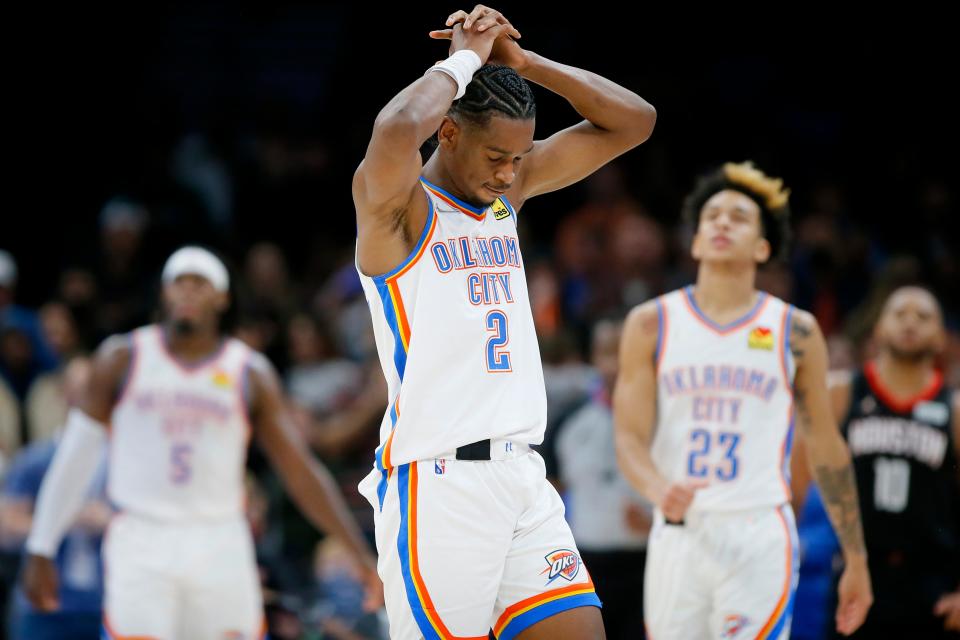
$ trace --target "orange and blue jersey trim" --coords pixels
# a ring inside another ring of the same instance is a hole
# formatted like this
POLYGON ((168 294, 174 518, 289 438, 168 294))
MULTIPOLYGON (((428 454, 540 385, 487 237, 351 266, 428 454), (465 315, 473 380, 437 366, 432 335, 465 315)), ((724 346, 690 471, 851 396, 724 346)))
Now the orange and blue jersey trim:
POLYGON ((762 311, 770 297, 766 292, 759 292, 758 298, 753 308, 740 318, 724 325, 718 324, 703 313, 698 306, 693 295, 693 286, 689 285, 683 289, 683 298, 688 308, 694 317, 703 325, 717 333, 724 335, 743 327, 756 318, 762 311))
POLYGON ((494 627, 493 632, 498 640, 512 640, 523 631, 535 624, 551 616, 570 609, 586 606, 602 607, 589 575, 587 582, 573 585, 550 591, 528 598, 508 607, 500 617, 494 627))
POLYGON ((504 204, 510 212, 514 222, 515 226, 518 224, 518 219, 517 214, 512 204, 505 195, 500 197, 500 199, 504 204))
POLYGON ((791 357, 789 336, 794 306, 787 304, 781 324, 781 350, 780 359, 784 385, 791 398, 788 411, 788 429, 781 448, 781 477, 787 499, 791 497, 792 493, 790 489, 790 461, 791 457, 795 422, 795 415, 793 397, 793 382, 789 374, 789 358, 791 357))
POLYGON ((419 568, 418 550, 417 495, 417 462, 397 466, 398 489, 401 519, 397 543, 406 595, 415 620, 425 640, 487 640, 487 635, 465 638, 454 636, 442 621, 427 589, 419 568))
POLYGON ((659 297, 654 300, 657 309, 658 325, 658 331, 654 357, 655 370, 659 371, 665 349, 668 331, 668 321, 666 308, 661 298, 659 297))
POLYGON ((381 474, 377 487, 378 504, 381 511, 384 503, 386 494, 388 481, 392 474, 393 469, 390 456, 395 427, 400 414, 399 407, 399 392, 390 408, 391 430, 384 445, 378 448, 375 454, 375 462, 381 474))
POLYGON ((420 236, 415 246, 407 258, 393 269, 383 274, 370 278, 379 285, 389 281, 394 281, 400 277, 415 265, 424 252, 428 242, 434 231, 437 223, 434 208, 433 201, 428 198, 428 216, 420 236))
MULTIPOLYGON (((428 217, 417 243, 406 260, 389 272, 372 278, 381 300, 385 320, 394 338, 394 363, 401 386, 404 378, 406 362, 411 338, 411 329, 399 286, 398 279, 410 270, 421 258, 436 228, 437 217, 432 200, 428 198, 429 204, 428 217)), ((381 474, 377 489, 381 510, 385 496, 387 481, 391 467, 390 453, 394 432, 399 416, 399 388, 390 407, 391 431, 386 440, 375 452, 376 465, 381 474)))
MULTIPOLYGON (((436 185, 421 176, 420 179, 425 188, 434 195, 463 213, 477 220, 484 220, 487 207, 477 207, 463 201, 436 185)), ((509 207, 512 213, 512 207, 509 207)))
POLYGON ((756 637, 756 640, 778 639, 791 620, 796 590, 799 554, 798 545, 792 530, 783 514, 784 509, 790 508, 789 505, 783 505, 776 510, 783 525, 787 540, 786 555, 786 567, 784 585, 781 595, 771 615, 767 620, 756 637))

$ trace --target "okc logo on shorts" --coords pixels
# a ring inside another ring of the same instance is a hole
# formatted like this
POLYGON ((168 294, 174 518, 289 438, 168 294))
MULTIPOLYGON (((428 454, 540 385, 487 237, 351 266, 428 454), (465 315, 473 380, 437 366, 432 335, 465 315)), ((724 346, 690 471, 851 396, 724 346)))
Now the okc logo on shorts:
POLYGON ((721 638, 733 638, 747 625, 749 621, 747 617, 737 614, 728 614, 724 619, 721 638))
POLYGON ((549 584, 559 577, 572 581, 578 574, 581 564, 580 560, 577 554, 570 550, 566 549, 559 549, 548 554, 544 557, 549 567, 540 574, 548 573, 548 579, 547 584, 549 584))

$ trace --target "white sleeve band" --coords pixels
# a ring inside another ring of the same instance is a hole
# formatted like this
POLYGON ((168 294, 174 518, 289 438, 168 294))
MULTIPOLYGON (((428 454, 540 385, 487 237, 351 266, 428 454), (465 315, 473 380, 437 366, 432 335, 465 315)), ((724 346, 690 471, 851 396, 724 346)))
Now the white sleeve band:
POLYGON ((426 72, 439 71, 449 76, 457 83, 458 89, 454 100, 460 99, 465 93, 467 86, 472 79, 474 74, 482 67, 482 62, 478 54, 470 49, 463 49, 456 52, 445 60, 438 62, 426 72))
POLYGON ((60 543, 84 504, 90 486, 102 457, 102 448, 107 439, 107 427, 78 409, 72 409, 68 416, 67 423, 53 459, 43 479, 35 507, 31 531, 25 544, 29 553, 52 558, 56 553, 60 543))

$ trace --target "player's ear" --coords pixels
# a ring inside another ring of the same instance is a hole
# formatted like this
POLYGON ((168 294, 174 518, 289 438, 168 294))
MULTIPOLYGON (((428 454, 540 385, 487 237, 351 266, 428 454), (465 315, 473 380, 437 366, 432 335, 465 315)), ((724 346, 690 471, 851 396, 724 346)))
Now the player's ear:
POLYGON ((759 238, 755 246, 754 253, 754 258, 758 264, 764 264, 770 259, 772 251, 769 241, 764 238, 759 238))
POLYGON ((219 313, 223 313, 228 309, 230 302, 230 296, 229 292, 219 292, 216 301, 216 308, 219 313))
POLYGON ((441 147, 449 151, 455 149, 460 136, 462 132, 460 125, 450 116, 445 116, 442 121, 438 130, 438 141, 441 147))
POLYGON ((937 356, 941 356, 945 351, 947 347, 947 335, 944 327, 941 325, 938 330, 933 345, 934 352, 937 356))
POLYGON ((702 256, 702 243, 700 234, 697 231, 693 236, 691 247, 691 255, 693 259, 697 261, 701 260, 702 256))

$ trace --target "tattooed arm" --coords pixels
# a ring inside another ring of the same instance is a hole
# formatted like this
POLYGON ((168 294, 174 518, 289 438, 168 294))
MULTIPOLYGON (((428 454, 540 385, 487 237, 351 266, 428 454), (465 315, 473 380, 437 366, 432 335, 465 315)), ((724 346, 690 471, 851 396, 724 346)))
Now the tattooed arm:
POLYGON ((866 552, 861 524, 857 491, 850 454, 838 429, 826 383, 828 364, 826 343, 816 321, 809 313, 798 310, 794 315, 790 329, 789 344, 797 368, 794 383, 794 403, 799 434, 803 438, 811 469, 843 551, 846 567, 839 586, 839 603, 837 613, 837 630, 848 635, 861 625, 873 600, 866 560, 866 552))

